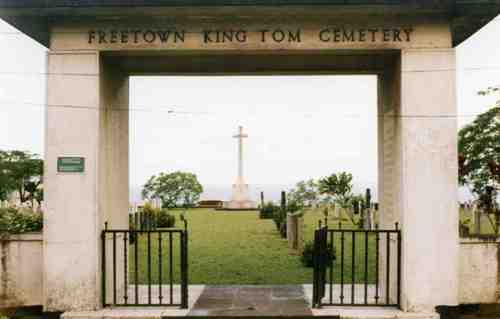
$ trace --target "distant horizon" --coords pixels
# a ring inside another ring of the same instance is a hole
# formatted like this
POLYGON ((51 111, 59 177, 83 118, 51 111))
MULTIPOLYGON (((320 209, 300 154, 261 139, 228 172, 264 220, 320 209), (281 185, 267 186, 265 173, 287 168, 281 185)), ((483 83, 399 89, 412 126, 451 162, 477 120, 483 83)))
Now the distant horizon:
MULTIPOLYGON (((130 77, 130 198, 137 198, 137 192, 151 175, 164 171, 189 171, 197 174, 202 185, 206 185, 206 196, 228 197, 236 172, 236 145, 232 136, 239 125, 244 125, 249 135, 245 145, 245 175, 254 195, 254 185, 269 185, 270 193, 276 193, 284 186, 292 187, 298 181, 310 178, 316 178, 340 171, 353 173, 355 186, 360 189, 371 187, 375 197, 378 179, 377 124, 377 82, 374 76, 326 76, 258 76, 204 77, 190 76, 130 77)), ((17 149, 39 154, 43 159, 45 147, 45 122, 47 66, 46 49, 5 22, 0 21, 4 49, 0 53, 0 68, 4 74, 0 79, 0 99, 4 102, 0 110, 0 149, 17 149)), ((500 84, 500 45, 493 40, 500 31, 500 25, 497 18, 456 48, 457 62, 457 125, 459 129, 495 104, 498 95, 478 96, 477 92, 500 84)), ((461 187, 460 194, 468 194, 461 187)))
MULTIPOLYGON (((280 199, 281 191, 288 191, 295 185, 249 185, 251 199, 260 203, 260 191, 264 191, 265 202, 270 201, 278 202, 280 199)), ((231 185, 201 185, 204 187, 204 191, 199 200, 214 200, 229 201, 231 194, 231 185)), ((378 202, 378 189, 376 186, 356 185, 353 186, 353 194, 365 194, 366 188, 370 188, 373 202, 378 202)), ((132 186, 130 189, 130 204, 138 204, 144 202, 141 197, 141 192, 142 186, 132 186)), ((459 192, 458 201, 461 203, 466 202, 473 199, 473 196, 467 188, 468 187, 459 187, 459 192)))

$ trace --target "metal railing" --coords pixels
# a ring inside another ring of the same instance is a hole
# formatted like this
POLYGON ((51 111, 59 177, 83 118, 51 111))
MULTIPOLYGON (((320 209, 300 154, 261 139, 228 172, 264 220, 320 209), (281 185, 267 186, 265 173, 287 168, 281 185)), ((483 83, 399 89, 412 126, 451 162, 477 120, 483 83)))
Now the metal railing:
POLYGON ((106 229, 102 231, 102 302, 104 306, 178 306, 182 308, 188 308, 188 231, 185 223, 185 229, 137 230, 112 230, 106 229))
POLYGON ((331 229, 326 226, 321 227, 315 231, 314 250, 313 306, 318 308, 322 306, 377 306, 400 307, 401 283, 401 234, 397 222, 394 230, 381 230, 377 227, 373 230, 342 229, 342 224, 336 229, 331 229))

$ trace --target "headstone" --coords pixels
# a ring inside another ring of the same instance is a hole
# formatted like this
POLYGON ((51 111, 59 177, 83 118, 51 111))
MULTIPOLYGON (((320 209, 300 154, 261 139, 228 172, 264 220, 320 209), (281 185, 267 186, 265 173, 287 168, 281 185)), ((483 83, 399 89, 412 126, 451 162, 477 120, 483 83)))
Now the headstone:
POLYGON ((280 204, 282 211, 286 211, 286 193, 287 192, 283 191, 281 193, 281 200, 280 204))
POLYGON ((287 229, 286 233, 287 235, 288 247, 293 250, 296 246, 296 231, 295 233, 296 225, 296 218, 291 214, 287 214, 286 222, 287 224, 287 229))
POLYGON ((482 217, 481 210, 478 208, 476 203, 475 202, 472 206, 472 208, 474 219, 474 233, 476 234, 480 234, 481 232, 481 221, 482 217))
POLYGON ((348 207, 349 208, 341 208, 341 218, 345 217, 344 216, 344 213, 348 216, 350 220, 354 220, 354 211, 353 209, 348 207))
POLYGON ((287 235, 288 247, 293 250, 300 255, 302 253, 304 244, 303 243, 303 224, 304 226, 303 216, 295 214, 287 214, 287 235))
POLYGON ((297 233, 296 238, 297 246, 297 252, 301 255, 304 249, 304 218, 305 217, 301 216, 297 218, 297 224, 296 222, 297 228, 296 227, 297 233))
POLYGON ((370 230, 372 226, 371 221, 371 213, 372 215, 371 206, 371 191, 370 189, 366 189, 365 199, 365 203, 363 219, 363 228, 366 230, 370 230))
POLYGON ((375 204, 372 203, 371 206, 370 210, 369 219, 370 226, 369 230, 373 230, 374 229, 375 219, 376 210, 375 208, 375 204))

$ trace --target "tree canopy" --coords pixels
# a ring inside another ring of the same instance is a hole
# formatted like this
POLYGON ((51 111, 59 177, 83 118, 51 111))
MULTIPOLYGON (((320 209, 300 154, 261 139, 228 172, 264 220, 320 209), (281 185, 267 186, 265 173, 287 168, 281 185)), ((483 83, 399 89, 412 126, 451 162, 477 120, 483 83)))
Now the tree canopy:
POLYGON ((480 115, 470 124, 460 130, 458 147, 459 157, 459 180, 462 185, 466 184, 471 186, 473 192, 478 195, 483 194, 488 186, 498 188, 500 181, 499 173, 500 157, 500 107, 497 106, 480 115))
POLYGON ((298 206, 299 207, 308 207, 315 206, 318 202, 319 198, 318 187, 318 183, 314 179, 310 179, 306 181, 301 181, 297 183, 295 187, 289 191, 287 196, 288 202, 298 206))
MULTIPOLYGON (((500 189, 500 107, 498 102, 497 106, 480 115, 470 124, 466 126, 459 131, 458 153, 459 153, 459 184, 468 186, 477 198, 477 201, 482 212, 488 216, 496 234, 500 232, 500 207, 498 198, 500 189), (495 222, 489 217, 493 214, 495 218, 495 222)), ((498 89, 490 89, 489 92, 494 92, 498 89)), ((487 94, 484 91, 479 94, 487 94)))
POLYGON ((183 172, 178 171, 170 173, 161 173, 157 176, 152 176, 143 187, 142 196, 145 199, 160 199, 163 208, 170 208, 183 206, 188 207, 194 206, 199 199, 203 189, 202 185, 199 182, 196 175, 188 172, 183 172))
POLYGON ((341 172, 335 175, 335 173, 319 180, 319 191, 321 194, 330 196, 333 200, 344 208, 348 206, 350 202, 352 195, 352 187, 353 189, 352 181, 353 177, 352 174, 345 172, 341 172))
POLYGON ((35 154, 16 150, 12 151, 4 151, 0 150, 0 200, 7 200, 12 193, 17 193, 21 203, 37 201, 40 203, 43 197, 41 186, 43 179, 43 161, 35 154))

